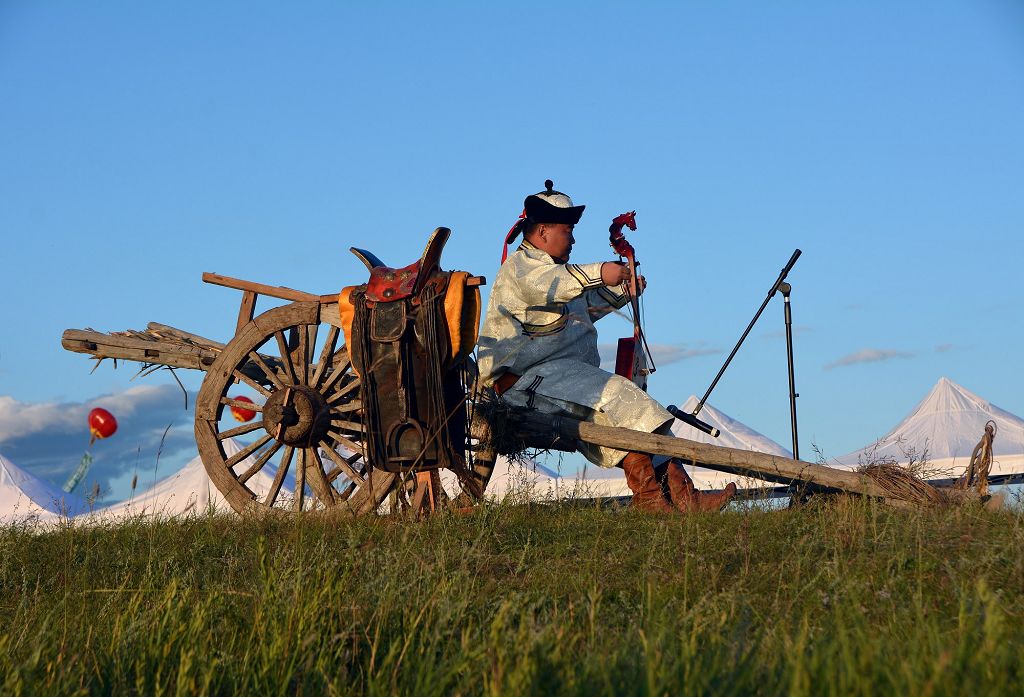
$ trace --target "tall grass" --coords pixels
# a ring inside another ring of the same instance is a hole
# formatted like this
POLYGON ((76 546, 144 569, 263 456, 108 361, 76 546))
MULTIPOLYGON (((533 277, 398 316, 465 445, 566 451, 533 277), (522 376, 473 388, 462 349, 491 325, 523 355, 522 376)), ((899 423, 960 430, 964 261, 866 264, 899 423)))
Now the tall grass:
POLYGON ((883 694, 1020 694, 1024 520, 1018 512, 969 509, 907 513, 851 498, 821 508, 667 517, 563 505, 486 507, 467 515, 440 514, 420 524, 398 519, 273 521, 214 516, 176 522, 131 522, 107 528, 68 527, 42 534, 23 527, 0 529, 0 690, 5 694, 364 694, 368 695, 661 694, 883 694))

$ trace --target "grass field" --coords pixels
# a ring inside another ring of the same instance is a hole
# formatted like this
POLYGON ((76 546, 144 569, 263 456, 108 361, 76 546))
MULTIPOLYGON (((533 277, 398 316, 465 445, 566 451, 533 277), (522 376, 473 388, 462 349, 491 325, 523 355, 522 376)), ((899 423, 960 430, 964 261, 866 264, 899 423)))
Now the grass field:
POLYGON ((666 518, 616 510, 542 505, 485 508, 463 516, 439 515, 423 523, 384 519, 348 522, 243 520, 230 516, 102 528, 68 528, 41 534, 19 527, 0 528, 0 691, 4 694, 366 694, 370 695, 665 694, 1005 695, 1022 693, 1024 518, 1019 511, 952 510, 909 513, 850 498, 829 505, 793 511, 754 511, 666 518))

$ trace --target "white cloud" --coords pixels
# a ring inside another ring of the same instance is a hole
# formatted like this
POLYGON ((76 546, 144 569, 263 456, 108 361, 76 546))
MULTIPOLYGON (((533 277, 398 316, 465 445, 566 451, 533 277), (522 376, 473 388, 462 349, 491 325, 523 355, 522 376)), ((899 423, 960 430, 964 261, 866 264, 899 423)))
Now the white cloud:
POLYGON ((182 405, 180 389, 169 385, 156 386, 148 385, 137 385, 117 394, 101 396, 86 403, 22 403, 8 396, 0 396, 0 443, 44 432, 56 432, 67 433, 76 431, 88 433, 87 418, 89 411, 95 407, 101 407, 110 411, 121 422, 156 406, 163 407, 176 393, 178 412, 182 405))
POLYGON ((192 426, 194 413, 185 410, 181 389, 173 385, 137 385, 123 392, 100 396, 86 402, 25 403, 8 396, 0 396, 0 451, 21 468, 60 487, 70 474, 89 445, 88 412, 98 406, 109 410, 118 419, 118 430, 114 436, 95 443, 91 449, 95 462, 82 486, 84 490, 95 482, 104 490, 108 489, 111 481, 136 468, 151 472, 156 464, 156 454, 163 446, 159 469, 169 474, 174 463, 185 453, 194 455, 196 449, 192 426))
POLYGON ((834 368, 848 366, 862 363, 881 362, 896 358, 911 358, 915 354, 908 352, 894 350, 866 348, 840 358, 824 366, 824 370, 830 370, 834 368))

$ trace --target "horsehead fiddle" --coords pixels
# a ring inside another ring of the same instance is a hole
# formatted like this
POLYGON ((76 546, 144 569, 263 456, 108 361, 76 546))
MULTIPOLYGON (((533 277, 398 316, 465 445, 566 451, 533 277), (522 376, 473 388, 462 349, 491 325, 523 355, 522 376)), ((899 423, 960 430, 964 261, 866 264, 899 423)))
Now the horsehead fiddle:
POLYGON ((611 246, 628 267, 630 272, 628 285, 634 330, 632 337, 625 337, 618 340, 615 372, 633 382, 643 390, 647 390, 647 376, 656 370, 643 330, 639 300, 639 283, 637 271, 639 263, 636 259, 634 248, 624 235, 623 227, 636 232, 635 210, 620 215, 614 218, 609 228, 611 246))
MULTIPOLYGON (((614 218, 609 228, 611 246, 620 257, 629 266, 630 276, 628 284, 634 329, 633 336, 618 339, 615 373, 632 381, 643 390, 647 390, 647 376, 656 370, 642 325, 639 301, 639 284, 637 270, 639 263, 636 259, 634 247, 626 240, 623 228, 636 231, 635 210, 620 215, 614 218)), ((719 429, 670 404, 667 409, 675 418, 713 437, 718 437, 720 433, 719 429)))

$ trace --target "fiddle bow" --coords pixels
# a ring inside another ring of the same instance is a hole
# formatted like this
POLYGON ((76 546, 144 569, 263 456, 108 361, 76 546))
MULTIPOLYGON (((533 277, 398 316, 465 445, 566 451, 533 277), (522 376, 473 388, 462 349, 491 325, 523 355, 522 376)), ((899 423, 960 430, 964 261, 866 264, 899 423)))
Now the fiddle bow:
POLYGON ((642 326, 639 298, 639 283, 637 271, 639 263, 636 259, 634 248, 626 238, 623 228, 636 231, 635 210, 620 215, 614 218, 609 228, 611 246, 628 267, 630 271, 628 288, 634 332, 632 337, 619 338, 616 356, 616 373, 630 380, 642 389, 647 390, 647 376, 656 370, 642 326))

